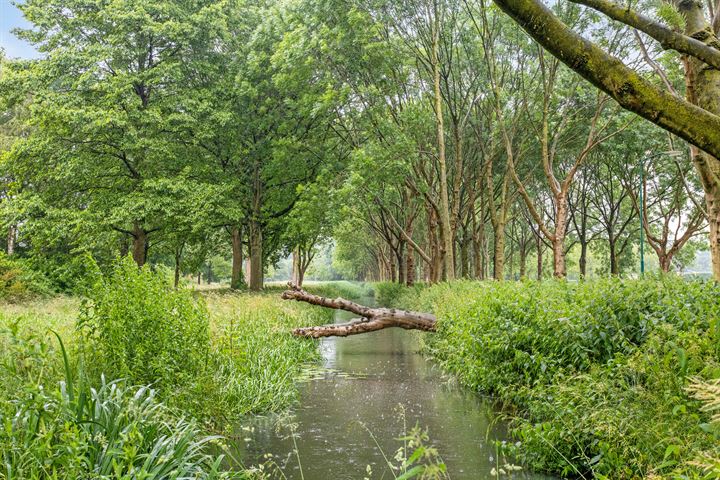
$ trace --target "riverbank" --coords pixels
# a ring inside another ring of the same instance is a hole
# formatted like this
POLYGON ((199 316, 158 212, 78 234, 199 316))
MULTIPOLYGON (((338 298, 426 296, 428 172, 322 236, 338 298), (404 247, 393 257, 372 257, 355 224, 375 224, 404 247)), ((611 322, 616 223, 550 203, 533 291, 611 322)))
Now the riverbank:
MULTIPOLYGON (((83 478, 94 475, 166 478, 162 472, 177 471, 191 478, 245 478, 244 470, 224 471, 216 444, 224 440, 209 433, 225 433, 243 415, 284 410, 297 399, 297 381, 306 366, 320 359, 315 341, 292 337, 291 328, 328 322, 331 312, 280 299, 276 290, 255 294, 215 291, 198 294, 188 290, 173 290, 164 278, 130 264, 120 266, 93 290, 89 301, 68 297, 55 297, 4 305, 0 311, 0 465, 0 479, 83 478)), ((354 295, 351 284, 313 287, 326 295, 354 295)))
POLYGON ((624 479, 637 478, 720 478, 720 426, 711 420, 710 403, 699 400, 698 388, 713 396, 706 384, 720 377, 720 286, 711 283, 687 282, 673 277, 638 280, 601 280, 581 283, 553 282, 492 283, 464 282, 406 289, 379 284, 375 288, 382 301, 406 308, 435 312, 440 323, 438 334, 425 336, 425 352, 468 388, 497 397, 505 406, 517 444, 508 446, 510 452, 534 469, 572 477, 624 479))

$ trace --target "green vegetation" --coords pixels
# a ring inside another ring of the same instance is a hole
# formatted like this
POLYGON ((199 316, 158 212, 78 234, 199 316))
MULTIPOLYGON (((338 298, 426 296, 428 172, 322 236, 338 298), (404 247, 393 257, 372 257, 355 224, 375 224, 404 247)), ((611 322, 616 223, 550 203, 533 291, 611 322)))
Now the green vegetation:
MULTIPOLYGON (((223 457, 209 455, 220 438, 207 436, 202 432, 229 426, 243 414, 277 411, 288 407, 297 398, 296 382, 306 365, 319 359, 315 342, 291 337, 291 327, 329 321, 327 312, 296 303, 282 302, 274 291, 260 296, 237 293, 210 293, 200 296, 187 289, 174 290, 163 274, 139 268, 127 258, 97 280, 86 301, 59 297, 6 306, 0 314, 0 405, 2 467, 0 479, 83 478, 88 475, 133 478, 215 478, 223 457)), ((328 293, 338 292, 346 287, 325 287, 328 293)))
POLYGON ((189 290, 174 290, 162 275, 151 274, 148 267, 139 269, 132 259, 127 258, 122 260, 90 290, 89 298, 81 307, 79 326, 85 341, 81 346, 93 355, 94 361, 87 365, 95 372, 95 377, 105 374, 111 374, 112 378, 123 378, 134 384, 147 385, 151 384, 166 396, 200 376, 205 367, 210 346, 208 314, 202 301, 196 301, 189 290))
POLYGON ((16 259, 12 259, 0 251, 0 301, 15 302, 50 293, 51 289, 50 283, 43 276, 16 259))
POLYGON ((687 282, 672 276, 639 280, 612 279, 578 283, 558 282, 486 283, 466 282, 438 285, 418 292, 410 290, 395 302, 406 307, 432 310, 439 316, 439 334, 426 337, 426 352, 471 389, 495 396, 504 403, 512 419, 512 431, 521 443, 512 450, 533 468, 573 476, 619 479, 655 475, 670 478, 705 478, 696 463, 708 458, 720 459, 720 431, 698 400, 687 391, 692 378, 717 379, 720 373, 720 287, 716 283, 687 282))
POLYGON ((309 285, 324 296, 354 298, 374 293, 380 303, 438 312, 441 331, 428 339, 426 351, 470 388, 496 396, 507 407, 519 445, 507 449, 536 469, 595 478, 712 478, 718 468, 719 421, 711 419, 713 383, 720 377, 720 286, 652 274, 686 273, 720 282, 720 18, 718 2, 639 0, 623 7, 613 0, 151 0, 18 0, 6 8, 25 18, 12 33, 38 54, 16 59, 0 45, 0 439, 4 463, 0 478, 123 477, 212 477, 218 472, 204 432, 225 432, 239 416, 285 410, 296 398, 304 365, 318 361, 317 343, 292 337, 294 327, 328 322, 329 312, 276 298, 281 288, 265 280, 344 279, 378 284, 309 285))

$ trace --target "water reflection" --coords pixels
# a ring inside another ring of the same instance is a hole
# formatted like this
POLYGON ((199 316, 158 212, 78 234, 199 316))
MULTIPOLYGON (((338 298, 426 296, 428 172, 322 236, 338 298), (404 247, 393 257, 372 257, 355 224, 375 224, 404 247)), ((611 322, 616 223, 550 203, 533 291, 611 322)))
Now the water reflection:
MULTIPOLYGON (((386 467, 382 451, 391 458, 402 444, 397 440, 407 428, 417 424, 428 429, 432 444, 438 449, 454 480, 495 478, 490 473, 498 464, 494 442, 506 438, 503 428, 493 422, 493 413, 489 404, 477 396, 450 385, 436 368, 417 353, 416 333, 398 329, 389 329, 351 337, 322 339, 321 350, 327 372, 301 385, 300 403, 284 422, 272 417, 250 419, 237 444, 239 453, 246 463, 263 463, 266 454, 271 454, 289 479, 301 479, 300 467, 306 480, 327 479, 363 479, 367 465, 371 465, 375 478, 392 478, 386 467), (288 426, 277 428, 277 424, 293 423, 294 436, 288 426), (295 444, 299 453, 299 460, 293 452, 295 444)), ((537 480, 549 477, 522 472, 511 477, 537 480)), ((349 316, 340 311, 336 316, 336 322, 348 321, 349 316)), ((373 299, 361 299, 369 304, 373 299)))

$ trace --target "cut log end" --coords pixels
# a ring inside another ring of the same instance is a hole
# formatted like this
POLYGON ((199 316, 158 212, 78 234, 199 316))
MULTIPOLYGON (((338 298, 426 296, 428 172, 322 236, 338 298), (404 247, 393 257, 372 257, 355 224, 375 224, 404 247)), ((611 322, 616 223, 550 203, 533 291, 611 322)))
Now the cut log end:
POLYGON ((303 337, 314 338, 337 336, 346 336, 370 332, 392 327, 434 332, 436 328, 436 319, 433 314, 384 308, 374 308, 361 305, 342 298, 332 299, 311 294, 294 284, 288 282, 288 289, 282 293, 282 299, 299 301, 328 308, 344 310, 357 314, 360 318, 344 323, 319 326, 302 327, 293 330, 294 335, 303 337))

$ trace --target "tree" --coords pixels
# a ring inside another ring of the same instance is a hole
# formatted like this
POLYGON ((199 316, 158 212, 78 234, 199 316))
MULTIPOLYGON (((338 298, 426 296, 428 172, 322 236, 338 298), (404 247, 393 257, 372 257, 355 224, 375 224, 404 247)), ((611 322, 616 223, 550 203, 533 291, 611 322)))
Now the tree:
POLYGON ((685 0, 674 4, 684 19, 684 32, 677 31, 636 12, 607 0, 576 0, 591 7, 620 22, 642 31, 662 45, 686 56, 685 66, 686 78, 686 99, 682 99, 654 84, 594 43, 584 38, 562 22, 539 0, 495 0, 496 4, 516 21, 535 40, 569 67, 616 100, 620 105, 687 141, 699 149, 692 158, 703 187, 710 229, 709 239, 715 280, 720 280, 720 94, 720 50, 715 28, 708 20, 702 3, 697 0, 685 0))
MULTIPOLYGON (((183 181, 183 173, 192 168, 192 156, 177 140, 176 131, 189 117, 188 98, 193 93, 184 87, 186 77, 199 70, 222 23, 219 7, 211 2, 190 3, 170 0, 150 4, 134 1, 117 4, 99 4, 90 0, 64 1, 29 1, 19 5, 33 29, 19 31, 19 36, 35 44, 47 57, 17 70, 10 80, 33 98, 32 135, 13 151, 15 172, 23 181, 33 184, 34 190, 48 205, 71 212, 79 212, 84 235, 112 230, 130 238, 132 255, 138 266, 145 263, 153 235, 169 227, 174 222, 160 206, 166 199, 164 184, 183 181)), ((74 238, 73 243, 81 244, 86 239, 74 238)))

